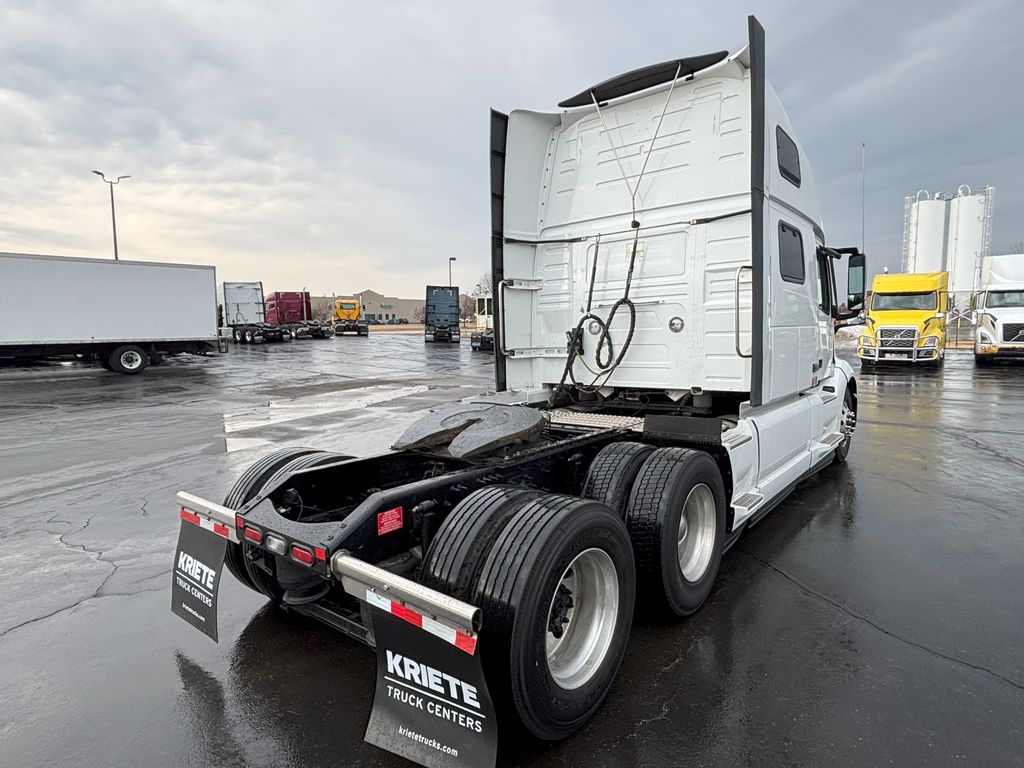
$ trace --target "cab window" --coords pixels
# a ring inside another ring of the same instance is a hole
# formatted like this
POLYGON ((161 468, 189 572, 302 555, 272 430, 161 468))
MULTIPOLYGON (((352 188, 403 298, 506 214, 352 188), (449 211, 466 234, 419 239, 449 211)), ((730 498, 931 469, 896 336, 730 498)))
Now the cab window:
POLYGON ((816 259, 817 279, 815 283, 816 298, 818 305, 823 313, 829 317, 832 313, 832 291, 830 283, 829 270, 829 257, 825 254, 819 252, 816 259))
POLYGON ((875 311, 909 311, 932 310, 937 309, 937 292, 910 293, 873 293, 871 309, 875 311))

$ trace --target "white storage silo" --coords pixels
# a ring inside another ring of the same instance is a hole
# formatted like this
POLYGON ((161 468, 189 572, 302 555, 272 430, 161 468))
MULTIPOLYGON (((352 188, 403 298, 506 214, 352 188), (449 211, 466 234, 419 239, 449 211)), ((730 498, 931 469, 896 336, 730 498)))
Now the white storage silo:
POLYGON ((946 269, 947 234, 949 221, 950 201, 941 193, 929 198, 927 191, 921 190, 915 198, 908 198, 907 215, 905 221, 904 244, 904 271, 910 273, 942 272, 946 269))
POLYGON ((972 194, 970 188, 964 185, 958 189, 957 196, 950 201, 947 268, 950 273, 950 292, 954 295, 957 307, 966 306, 971 293, 977 289, 980 266, 983 259, 988 253, 994 191, 993 187, 986 187, 982 193, 972 194))

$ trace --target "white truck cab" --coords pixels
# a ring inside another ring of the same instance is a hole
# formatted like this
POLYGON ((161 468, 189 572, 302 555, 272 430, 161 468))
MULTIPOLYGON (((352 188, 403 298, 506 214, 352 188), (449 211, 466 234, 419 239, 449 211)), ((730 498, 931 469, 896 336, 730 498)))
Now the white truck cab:
POLYGON ((974 350, 976 364, 983 365, 997 358, 1024 358, 1024 254, 1008 254, 985 257, 982 266, 981 290, 974 298, 973 307, 977 312, 977 321, 974 350))
MULTIPOLYGON (((653 66, 606 81, 562 102, 557 114, 524 110, 492 114, 493 273, 496 288, 494 321, 499 385, 528 403, 562 403, 604 414, 629 416, 641 404, 668 414, 723 418, 733 481, 733 527, 768 507, 797 481, 829 459, 853 428, 857 389, 851 367, 834 356, 834 322, 852 317, 863 303, 864 258, 854 249, 827 249, 812 171, 778 96, 765 79, 760 27, 752 22, 750 46, 731 56, 723 52, 653 66), (838 311, 834 264, 850 255, 848 313, 838 311)), ((677 422, 678 429, 697 428, 694 419, 677 422)))

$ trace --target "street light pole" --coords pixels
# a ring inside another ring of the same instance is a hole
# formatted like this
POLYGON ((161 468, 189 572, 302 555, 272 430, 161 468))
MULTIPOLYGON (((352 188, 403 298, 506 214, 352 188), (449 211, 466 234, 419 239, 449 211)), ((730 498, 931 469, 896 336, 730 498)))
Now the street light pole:
POLYGON ((119 260, 116 229, 116 221, 113 186, 118 183, 123 179, 131 178, 130 175, 119 176, 113 181, 108 180, 101 171, 93 170, 93 173, 101 177, 102 180, 109 185, 110 191, 112 226, 113 237, 114 257, 115 261, 119 260))
POLYGON ((449 257, 449 261, 448 265, 449 269, 449 280, 448 287, 452 287, 452 263, 456 261, 456 257, 449 257))

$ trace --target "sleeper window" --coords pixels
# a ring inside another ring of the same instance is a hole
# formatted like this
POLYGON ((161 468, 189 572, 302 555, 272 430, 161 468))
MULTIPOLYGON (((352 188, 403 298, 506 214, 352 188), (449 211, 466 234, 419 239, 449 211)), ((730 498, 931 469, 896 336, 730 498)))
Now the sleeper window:
POLYGON ((783 222, 779 222, 779 255, 781 275, 784 281, 803 284, 805 279, 805 267, 801 231, 783 222))
POLYGON ((776 127, 778 165, 781 176, 799 188, 801 181, 800 164, 798 148, 795 143, 780 126, 776 127))

